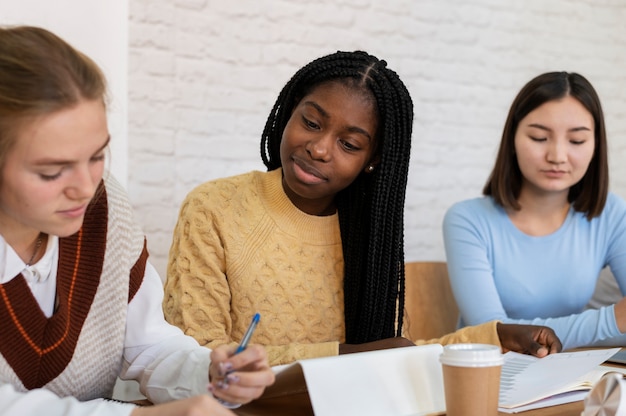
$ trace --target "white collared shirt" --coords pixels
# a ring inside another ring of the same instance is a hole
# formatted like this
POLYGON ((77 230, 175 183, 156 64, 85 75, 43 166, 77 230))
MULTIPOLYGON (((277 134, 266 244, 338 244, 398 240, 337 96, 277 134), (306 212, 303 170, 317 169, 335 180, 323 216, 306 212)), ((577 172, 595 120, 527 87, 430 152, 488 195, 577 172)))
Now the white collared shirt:
MULTIPOLYGON (((163 297, 162 281, 152 265, 147 263, 143 281, 132 301, 128 304, 124 353, 125 364, 120 377, 124 379, 135 379, 140 383, 142 391, 151 400, 156 403, 207 393, 208 373, 210 350, 199 346, 193 338, 184 335, 180 329, 167 323, 164 318, 161 305, 163 297)), ((25 416, 45 414, 49 416, 110 415, 128 415, 134 407, 130 405, 100 400, 80 402, 72 398, 59 398, 44 389, 36 389, 26 393, 16 392, 11 384, 0 383, 0 416, 19 414, 25 416)), ((7 283, 21 273, 25 278, 42 311, 48 317, 53 315, 55 301, 59 242, 58 237, 49 236, 45 254, 37 263, 27 266, 0 234, 0 284, 7 283)))

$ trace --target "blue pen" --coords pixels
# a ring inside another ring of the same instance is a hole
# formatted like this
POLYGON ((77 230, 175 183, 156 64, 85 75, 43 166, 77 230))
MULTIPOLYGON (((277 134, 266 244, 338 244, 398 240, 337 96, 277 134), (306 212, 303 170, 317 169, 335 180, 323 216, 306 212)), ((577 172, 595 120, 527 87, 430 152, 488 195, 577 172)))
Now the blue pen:
POLYGON ((251 322, 241 342, 234 353, 237 354, 245 350, 260 319, 260 314, 256 313, 253 317, 251 322))

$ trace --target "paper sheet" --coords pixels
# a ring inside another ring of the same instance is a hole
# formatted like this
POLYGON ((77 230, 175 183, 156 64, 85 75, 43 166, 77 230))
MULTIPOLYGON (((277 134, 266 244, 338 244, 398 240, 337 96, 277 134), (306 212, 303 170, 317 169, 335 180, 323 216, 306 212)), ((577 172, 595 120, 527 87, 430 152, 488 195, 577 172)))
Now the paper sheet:
POLYGON ((441 414, 445 411, 445 401, 442 372, 439 356, 443 350, 441 344, 400 348, 304 360, 300 360, 295 365, 301 365, 305 377, 312 406, 316 416, 328 416, 352 414, 363 416, 415 416, 441 414))

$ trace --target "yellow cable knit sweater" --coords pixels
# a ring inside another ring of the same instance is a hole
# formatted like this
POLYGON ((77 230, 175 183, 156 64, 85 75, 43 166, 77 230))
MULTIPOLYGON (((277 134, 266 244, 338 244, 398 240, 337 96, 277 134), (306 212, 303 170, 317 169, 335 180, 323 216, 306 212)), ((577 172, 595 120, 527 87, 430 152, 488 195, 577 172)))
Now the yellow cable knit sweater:
MULTIPOLYGON (((343 256, 337 215, 322 217, 305 214, 294 206, 283 191, 280 169, 265 173, 256 171, 233 177, 207 182, 191 191, 182 205, 169 256, 168 277, 165 286, 164 312, 167 320, 181 328, 203 345, 213 347, 226 343, 235 344, 240 341, 254 313, 259 311, 261 319, 251 342, 266 346, 271 365, 288 363, 298 359, 337 355, 339 343, 344 342, 343 279, 343 256)), ((417 342, 422 343, 482 342, 499 345, 495 322, 476 327, 469 327, 441 339, 417 342)))

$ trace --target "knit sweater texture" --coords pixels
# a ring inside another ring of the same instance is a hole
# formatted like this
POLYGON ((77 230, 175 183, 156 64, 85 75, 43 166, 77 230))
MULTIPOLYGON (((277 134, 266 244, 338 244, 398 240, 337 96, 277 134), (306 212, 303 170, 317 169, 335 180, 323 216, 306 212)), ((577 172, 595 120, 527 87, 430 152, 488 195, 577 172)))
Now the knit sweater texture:
MULTIPOLYGON (((182 204, 170 251, 164 302, 165 318, 203 345, 211 347, 226 343, 234 345, 241 340, 255 312, 261 313, 261 320, 251 341, 266 346, 271 365, 285 364, 299 359, 338 355, 338 345, 345 340, 343 297, 343 256, 338 215, 316 216, 305 214, 292 204, 282 188, 282 169, 264 173, 256 171, 204 183, 191 191, 182 204)), ((426 342, 458 342, 469 340, 499 345, 494 322, 477 328, 469 328, 456 337, 426 342)))

